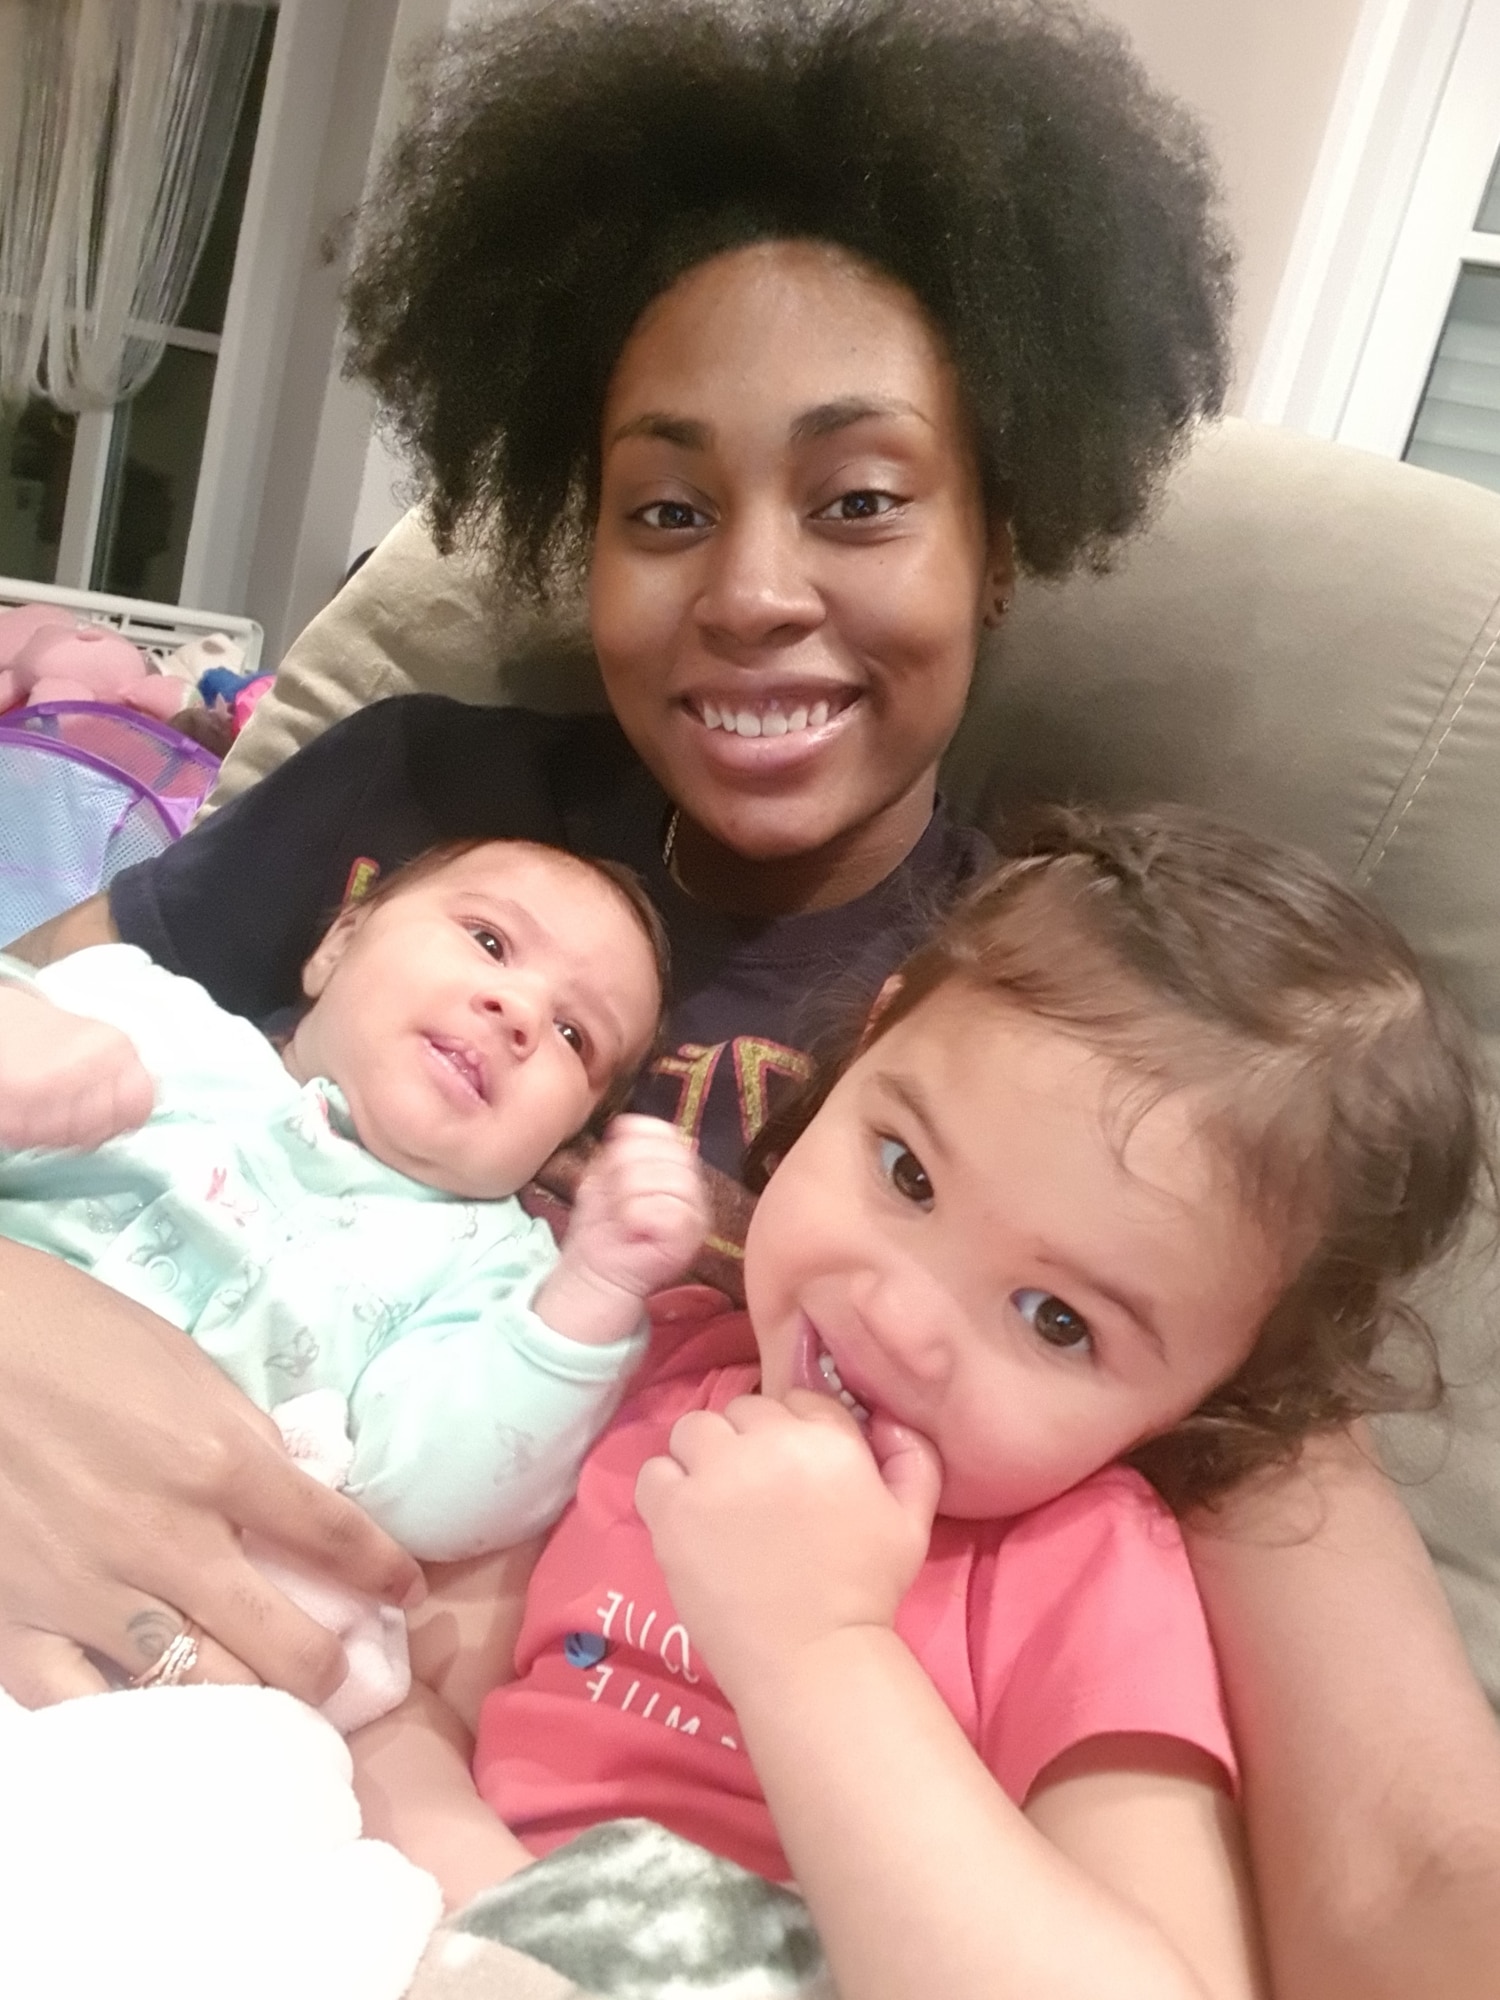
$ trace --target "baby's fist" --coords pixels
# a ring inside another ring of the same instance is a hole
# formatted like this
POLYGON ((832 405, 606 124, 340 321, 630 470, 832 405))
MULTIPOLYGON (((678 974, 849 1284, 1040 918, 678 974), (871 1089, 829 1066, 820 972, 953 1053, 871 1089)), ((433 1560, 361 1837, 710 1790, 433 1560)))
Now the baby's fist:
POLYGON ((632 1114, 614 1119, 580 1183, 563 1252, 564 1259, 576 1259, 597 1278, 639 1299, 675 1281, 687 1270, 707 1228, 707 1204, 695 1151, 674 1126, 658 1119, 632 1114))
POLYGON ((8 983, 0 985, 0 1144, 8 1148, 88 1149, 146 1122, 154 1102, 154 1085, 131 1041, 113 1025, 59 1009, 39 993, 8 983))
POLYGON ((676 1282, 687 1271, 707 1229, 707 1202, 694 1150, 673 1125, 633 1113, 614 1120, 579 1184, 559 1264, 538 1292, 534 1307, 544 1321, 572 1339, 601 1344, 626 1336, 640 1323, 641 1303, 650 1293, 676 1282))

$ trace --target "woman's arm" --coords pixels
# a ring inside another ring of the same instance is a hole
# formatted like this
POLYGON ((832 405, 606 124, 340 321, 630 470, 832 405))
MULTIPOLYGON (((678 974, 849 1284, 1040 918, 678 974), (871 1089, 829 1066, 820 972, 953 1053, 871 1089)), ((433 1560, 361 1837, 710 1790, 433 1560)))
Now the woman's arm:
POLYGON ((110 912, 107 895, 99 893, 40 925, 4 947, 12 955, 38 968, 90 946, 120 941, 110 912))
POLYGON ((274 1428, 182 1332, 56 1258, 0 1240, 0 1684, 30 1706, 100 1689, 106 1684, 82 1652, 86 1647, 136 1672, 145 1665, 131 1631, 152 1614, 170 1630, 190 1616, 223 1651, 204 1645, 199 1677, 258 1677, 316 1703, 333 1691, 346 1667, 338 1640, 281 1596, 245 1559, 238 1535, 252 1530, 313 1567, 392 1602, 421 1591, 418 1567, 351 1502, 317 1485, 288 1460, 274 1428))
POLYGON ((1243 1766, 1245 1809, 1276 2000, 1409 2000, 1418 1993, 1454 2000, 1493 2000, 1500 1969, 1500 1731, 1474 1679, 1430 1562, 1398 1495, 1357 1440, 1342 1435, 1308 1446, 1301 1471, 1258 1484, 1190 1534, 1189 1546, 1216 1644, 1243 1766))
POLYGON ((527 1865, 532 1858, 478 1795, 469 1770, 479 1706, 489 1689, 514 1677, 514 1649, 523 1618, 526 1586, 544 1539, 539 1537, 496 1554, 457 1564, 429 1567, 429 1599, 410 1621, 414 1686, 403 1705, 349 1738, 364 1834, 387 1840, 437 1877, 450 1910, 527 1865))

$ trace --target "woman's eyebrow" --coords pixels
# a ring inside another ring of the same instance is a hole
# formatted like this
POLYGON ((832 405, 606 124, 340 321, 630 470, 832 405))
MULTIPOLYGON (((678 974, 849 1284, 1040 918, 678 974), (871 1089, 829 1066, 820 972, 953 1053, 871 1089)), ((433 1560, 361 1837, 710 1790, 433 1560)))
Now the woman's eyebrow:
MULTIPOLYGON (((789 436, 793 444, 800 444, 827 437, 862 421, 893 417, 911 417, 934 429, 933 420, 916 405, 904 399, 849 396, 824 402, 802 413, 792 423, 789 436)), ((628 420, 610 435, 611 446, 636 436, 666 442, 687 450, 704 451, 711 447, 713 427, 700 420, 659 411, 646 411, 628 420)))
POLYGON ((875 418, 898 416, 912 416, 932 428, 931 419, 917 406, 903 399, 850 396, 821 404, 805 412, 795 420, 791 428, 792 442, 799 443, 828 436, 859 422, 875 418))
POLYGON ((708 448, 712 434, 710 426, 696 419, 674 416, 664 412, 646 412, 629 420, 612 433, 609 442, 613 445, 630 438, 641 437, 667 442, 689 450, 702 451, 708 448))

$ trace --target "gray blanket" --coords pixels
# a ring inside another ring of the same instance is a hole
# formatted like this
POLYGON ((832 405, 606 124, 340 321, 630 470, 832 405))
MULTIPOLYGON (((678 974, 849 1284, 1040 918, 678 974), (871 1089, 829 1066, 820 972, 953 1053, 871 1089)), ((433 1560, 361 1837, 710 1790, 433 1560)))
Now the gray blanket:
POLYGON ((817 1938, 801 1898, 642 1819, 602 1824, 470 1903, 435 1933, 408 2000, 724 2000, 836 2000, 817 1938))

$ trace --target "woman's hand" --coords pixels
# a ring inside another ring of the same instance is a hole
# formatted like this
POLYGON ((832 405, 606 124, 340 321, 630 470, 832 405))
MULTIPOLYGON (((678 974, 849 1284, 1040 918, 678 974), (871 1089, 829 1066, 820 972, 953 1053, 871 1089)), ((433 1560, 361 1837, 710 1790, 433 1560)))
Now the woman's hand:
POLYGON ((59 1260, 0 1241, 0 1685, 32 1707, 108 1685, 84 1649, 134 1675, 150 1667, 187 1618, 203 1631, 194 1679, 261 1679, 317 1703, 338 1685, 346 1666, 336 1638, 294 1607, 253 1569, 240 1549, 240 1531, 254 1531, 302 1563, 393 1602, 421 1593, 419 1568, 348 1500, 317 1485, 287 1459, 273 1425, 250 1405, 188 1337, 59 1260))
POLYGON ((650 1459, 639 1474, 635 1497, 677 1609, 733 1706, 737 1689, 835 1632, 855 1627, 890 1627, 926 1553, 942 1479, 936 1454, 925 1439, 877 1415, 867 1440, 851 1416, 831 1398, 797 1389, 783 1403, 759 1396, 737 1397, 722 1414, 697 1410, 678 1420, 670 1436, 670 1456, 650 1459))

